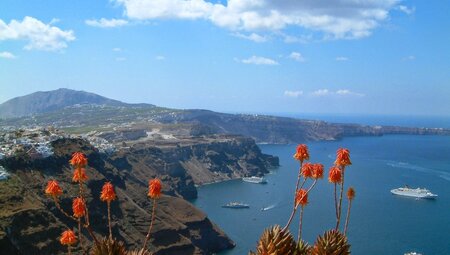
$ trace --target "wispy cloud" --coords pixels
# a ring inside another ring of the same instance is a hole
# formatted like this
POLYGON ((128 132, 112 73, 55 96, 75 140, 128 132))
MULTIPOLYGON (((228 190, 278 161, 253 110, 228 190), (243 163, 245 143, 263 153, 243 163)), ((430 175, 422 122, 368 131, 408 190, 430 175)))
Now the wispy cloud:
POLYGON ((117 62, 121 62, 126 61, 126 58, 124 57, 118 57, 115 59, 117 62))
POLYGON ((330 94, 330 91, 327 89, 321 89, 311 92, 311 95, 316 96, 325 96, 330 94))
POLYGON ((328 38, 339 39, 355 39, 369 36, 378 25, 389 18, 389 12, 396 7, 398 1, 392 0, 364 1, 329 1, 324 9, 324 1, 275 1, 265 0, 243 1, 231 0, 220 2, 213 2, 205 0, 175 0, 165 1, 143 0, 115 0, 119 6, 123 6, 125 15, 130 19, 143 20, 168 19, 184 19, 191 20, 200 19, 207 20, 218 26, 235 31, 259 31, 263 30, 274 31, 280 31, 288 27, 300 27, 312 31, 319 31, 325 34, 328 38))
POLYGON ((0 19, 0 41, 7 40, 25 40, 29 42, 24 48, 28 50, 37 50, 56 51, 67 47, 67 42, 75 40, 75 36, 73 30, 63 30, 51 24, 53 23, 46 24, 35 18, 27 16, 21 21, 12 19, 8 24, 0 19))
POLYGON ((85 23, 86 24, 90 26, 104 28, 111 28, 123 26, 128 24, 128 22, 127 20, 119 19, 109 19, 101 18, 100 20, 90 19, 91 20, 86 20, 85 23))
POLYGON ((410 55, 405 57, 402 59, 405 61, 413 61, 417 58, 413 55, 410 55))
POLYGON ((278 65, 280 64, 276 61, 272 59, 258 56, 251 56, 251 57, 246 59, 242 59, 241 62, 245 64, 266 65, 278 65))
POLYGON ((268 41, 268 37, 267 36, 263 36, 255 33, 248 34, 248 35, 240 33, 233 33, 232 35, 236 37, 241 38, 248 40, 254 41, 255 42, 260 43, 268 41))
POLYGON ((310 93, 310 95, 319 97, 328 96, 348 96, 359 97, 363 97, 366 95, 361 93, 351 91, 347 89, 340 89, 334 92, 327 89, 320 89, 310 93))
POLYGON ((348 61, 349 59, 349 58, 342 56, 338 56, 338 58, 337 56, 335 60, 338 61, 348 61))
POLYGON ((297 52, 293 52, 287 57, 294 60, 298 62, 304 62, 305 60, 305 58, 301 55, 302 54, 297 52))
POLYGON ((341 89, 336 91, 336 94, 342 96, 351 96, 362 97, 366 95, 364 94, 355 92, 345 89, 341 89))
POLYGON ((156 60, 161 61, 167 60, 166 59, 166 57, 161 55, 159 55, 155 57, 156 60))
POLYGON ((117 52, 123 51, 122 50, 122 49, 117 47, 115 48, 113 48, 112 51, 117 52))
POLYGON ((302 95, 303 95, 303 91, 291 91, 287 90, 285 91, 284 92, 284 96, 293 98, 297 98, 302 95))
POLYGON ((0 58, 13 59, 17 58, 16 57, 16 56, 9 52, 4 51, 6 52, 0 52, 0 58))
POLYGON ((415 11, 415 7, 408 7, 404 5, 400 5, 395 8, 400 11, 406 13, 404 14, 410 15, 414 13, 415 11))

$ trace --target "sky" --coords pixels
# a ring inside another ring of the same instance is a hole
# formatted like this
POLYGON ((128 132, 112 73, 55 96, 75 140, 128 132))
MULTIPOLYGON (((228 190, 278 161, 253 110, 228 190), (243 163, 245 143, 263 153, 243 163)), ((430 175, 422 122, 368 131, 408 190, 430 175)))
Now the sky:
POLYGON ((87 0, 70 1, 49 0, 1 0, 0 5, 0 103, 15 97, 35 92, 66 88, 91 92, 129 103, 147 103, 176 108, 201 108, 225 112, 268 113, 425 115, 450 116, 450 1, 350 0, 225 0, 218 1, 194 0, 87 0))

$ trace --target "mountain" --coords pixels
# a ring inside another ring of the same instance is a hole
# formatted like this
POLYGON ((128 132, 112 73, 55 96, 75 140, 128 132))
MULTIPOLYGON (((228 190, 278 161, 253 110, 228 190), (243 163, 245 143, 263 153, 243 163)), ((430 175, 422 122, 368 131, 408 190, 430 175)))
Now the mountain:
POLYGON ((43 92, 41 91, 30 94, 25 96, 17 97, 0 104, 0 118, 6 118, 28 116, 30 115, 49 112, 76 105, 90 104, 112 106, 131 106, 131 104, 127 104, 116 100, 111 99, 92 93, 81 91, 77 91, 69 89, 61 88, 56 90, 43 92))
POLYGON ((192 135, 196 136, 216 134, 238 134, 252 138, 258 143, 272 143, 276 144, 297 143, 322 140, 335 140, 351 136, 379 136, 387 134, 445 135, 450 135, 450 129, 436 128, 418 128, 391 126, 371 126, 355 124, 331 123, 323 121, 299 119, 264 115, 248 114, 228 114, 206 110, 192 109, 185 110, 160 107, 146 104, 128 104, 105 98, 91 93, 62 89, 54 91, 34 93, 28 96, 11 100, 0 106, 0 114, 6 114, 2 110, 5 104, 9 104, 8 108, 21 107, 19 101, 26 97, 30 109, 37 105, 51 105, 44 101, 43 97, 32 96, 41 93, 46 93, 51 98, 58 98, 61 106, 56 107, 58 103, 46 108, 46 112, 38 113, 36 108, 27 112, 35 112, 35 115, 16 118, 0 119, 0 128, 11 130, 20 127, 53 126, 71 133, 84 133, 101 130, 103 132, 113 131, 120 127, 135 130, 144 134, 166 130, 168 135, 192 135))

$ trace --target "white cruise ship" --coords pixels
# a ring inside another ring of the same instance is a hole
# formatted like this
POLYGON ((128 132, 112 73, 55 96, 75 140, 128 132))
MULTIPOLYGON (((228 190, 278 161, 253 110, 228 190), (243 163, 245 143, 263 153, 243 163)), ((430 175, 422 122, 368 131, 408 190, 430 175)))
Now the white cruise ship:
POLYGON ((252 176, 250 177, 246 177, 242 178, 243 181, 253 183, 260 184, 264 184, 268 182, 262 177, 252 176))
POLYGON ((236 202, 231 202, 229 203, 221 206, 224 208, 230 208, 237 209, 247 208, 251 207, 247 204, 236 202))
POLYGON ((423 188, 415 188, 417 189, 409 188, 408 186, 400 188, 390 190, 392 194, 404 196, 419 198, 429 199, 433 199, 437 197, 437 195, 432 193, 428 190, 423 188))

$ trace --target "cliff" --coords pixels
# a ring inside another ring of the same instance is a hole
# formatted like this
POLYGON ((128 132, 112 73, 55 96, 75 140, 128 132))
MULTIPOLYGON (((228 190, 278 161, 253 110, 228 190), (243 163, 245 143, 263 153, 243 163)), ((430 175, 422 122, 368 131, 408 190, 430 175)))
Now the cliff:
MULTIPOLYGON (((72 152, 83 151, 87 156, 89 161, 88 202, 91 224, 98 234, 107 234, 106 204, 99 200, 99 193, 105 180, 111 180, 115 186, 118 200, 112 203, 113 230, 114 236, 126 243, 128 247, 141 247, 149 224, 151 204, 147 196, 147 181, 156 176, 162 179, 164 186, 164 195, 158 202, 157 214, 151 241, 151 251, 155 254, 210 254, 234 247, 233 242, 199 210, 183 199, 195 198, 197 194, 195 184, 233 178, 248 174, 261 174, 267 171, 266 167, 277 163, 277 159, 262 154, 252 139, 233 136, 209 137, 201 142, 188 140, 177 143, 139 143, 108 156, 98 153, 86 140, 76 139, 61 139, 52 143, 54 155, 46 159, 32 160, 23 155, 7 159, 1 162, 13 175, 10 179, 0 182, 0 249, 8 254, 63 254, 65 250, 58 242, 59 235, 67 227, 71 228, 75 225, 58 211, 52 201, 44 195, 43 189, 48 179, 55 178, 59 181, 65 191, 61 199, 62 206, 71 212, 71 199, 76 192, 76 186, 69 182, 72 172, 67 164, 72 152)), ((87 239, 88 233, 83 233, 87 239)))

